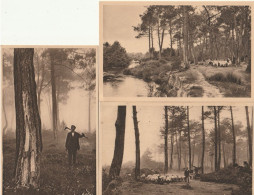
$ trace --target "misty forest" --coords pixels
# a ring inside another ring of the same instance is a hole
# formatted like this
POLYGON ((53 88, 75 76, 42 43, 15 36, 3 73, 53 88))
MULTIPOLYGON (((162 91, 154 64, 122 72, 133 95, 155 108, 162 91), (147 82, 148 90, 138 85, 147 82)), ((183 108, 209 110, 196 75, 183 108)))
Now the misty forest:
MULTIPOLYGON (((123 32, 120 28, 131 29, 125 40, 124 35, 117 37, 112 41, 113 37, 108 40, 104 40, 103 50, 104 86, 104 95, 108 96, 181 97, 250 97, 251 91, 251 13, 250 6, 172 6, 152 5, 144 7, 144 12, 131 17, 136 17, 136 24, 130 23, 134 26, 124 27, 126 20, 128 23, 128 14, 122 11, 123 22, 118 27, 113 29, 118 33, 123 32), (127 86, 134 88, 126 93, 127 86), (134 31, 135 35, 131 38, 128 35, 134 31), (142 50, 143 47, 147 49, 142 50)), ((109 21, 104 25, 109 25, 113 21, 109 21)), ((128 10, 135 9, 134 5, 128 10)))
POLYGON ((252 149, 253 115, 253 107, 245 106, 240 107, 228 106, 154 106, 150 107, 146 106, 119 106, 113 109, 111 105, 110 108, 103 107, 102 111, 103 145, 105 154, 102 158, 103 166, 103 181, 102 186, 103 190, 103 194, 137 194, 209 194, 252 194, 252 149), (190 174, 190 181, 188 184, 184 178, 184 172, 188 167, 190 174), (114 113, 115 118, 106 116, 109 111, 114 113), (113 128, 115 124, 115 131, 113 128))
POLYGON ((2 105, 3 159, 3 194, 96 194, 96 142, 95 119, 95 108, 96 66, 95 68, 96 50, 93 48, 3 48, 2 59, 3 76, 2 95, 2 105), (68 154, 65 148, 65 142, 68 131, 66 127, 69 127, 74 124, 77 128, 76 132, 85 134, 87 138, 80 139, 80 150, 77 155, 77 165, 72 167, 68 166, 68 154))

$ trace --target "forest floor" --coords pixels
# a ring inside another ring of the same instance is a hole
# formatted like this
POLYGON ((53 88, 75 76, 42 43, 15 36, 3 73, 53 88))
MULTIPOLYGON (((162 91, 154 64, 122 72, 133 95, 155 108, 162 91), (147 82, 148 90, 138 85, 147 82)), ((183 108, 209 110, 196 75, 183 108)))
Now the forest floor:
POLYGON ((197 180, 190 180, 190 186, 187 186, 185 182, 181 182, 161 185, 159 184, 153 184, 149 183, 137 182, 129 180, 125 181, 124 181, 119 189, 120 194, 127 195, 152 194, 151 195, 171 194, 178 195, 211 195, 230 195, 232 194, 232 190, 238 190, 239 187, 237 185, 229 184, 221 184, 210 182, 204 182, 197 180))
MULTIPOLYGON (((64 194, 68 195, 77 194, 95 194, 96 190, 96 164, 95 141, 95 134, 87 135, 89 138, 88 142, 84 137, 80 140, 81 148, 77 155, 77 164, 74 166, 69 166, 67 153, 65 150, 65 140, 67 132, 63 132, 61 136, 59 134, 59 138, 56 145, 54 140, 52 131, 47 132, 42 134, 43 143, 43 148, 41 164, 41 178, 40 189, 37 193, 31 192, 30 194, 59 194, 63 195, 64 194)), ((13 175, 14 171, 15 155, 15 139, 14 135, 3 137, 3 194, 9 195, 10 194, 23 194, 15 190, 14 185, 13 175)), ((28 191, 24 194, 29 194, 28 191)))

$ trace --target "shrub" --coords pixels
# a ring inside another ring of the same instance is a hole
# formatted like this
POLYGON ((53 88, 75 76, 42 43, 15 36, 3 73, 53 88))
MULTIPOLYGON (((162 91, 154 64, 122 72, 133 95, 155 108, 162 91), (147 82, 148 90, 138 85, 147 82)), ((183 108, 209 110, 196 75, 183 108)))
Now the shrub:
POLYGON ((172 62, 171 67, 172 65, 172 70, 176 70, 180 68, 181 63, 180 59, 175 60, 177 61, 172 62))
POLYGON ((241 85, 242 81, 241 83, 241 78, 238 77, 231 72, 232 73, 228 73, 226 76, 227 81, 230 82, 235 83, 241 85))
POLYGON ((226 76, 222 73, 217 73, 208 78, 208 80, 212 81, 227 82, 235 83, 241 85, 242 83, 241 78, 236 75, 235 75, 231 72, 229 73, 227 73, 226 76))
POLYGON ((123 74, 126 75, 131 75, 131 70, 129 69, 124 69, 123 74))

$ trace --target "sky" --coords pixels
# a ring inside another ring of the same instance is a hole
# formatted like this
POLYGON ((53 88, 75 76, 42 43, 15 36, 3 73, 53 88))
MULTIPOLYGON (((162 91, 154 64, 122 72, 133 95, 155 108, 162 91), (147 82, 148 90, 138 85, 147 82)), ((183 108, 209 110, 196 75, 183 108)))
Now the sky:
MULTIPOLYGON (((119 41, 121 45, 125 48, 127 52, 131 53, 133 52, 137 53, 139 52, 146 53, 149 48, 148 37, 145 37, 138 39, 134 37, 139 34, 133 30, 133 26, 136 26, 141 23, 140 16, 146 10, 146 6, 134 5, 104 5, 103 10, 103 42, 109 42, 111 45, 115 41, 119 41)), ((168 35, 165 35, 164 39, 163 48, 170 47, 170 39, 168 35)), ((154 34, 154 46, 157 51, 158 49, 158 43, 157 36, 158 35, 154 34)), ((169 32, 164 32, 167 33, 169 32)))
MULTIPOLYGON (((158 146, 163 143, 163 139, 160 136, 160 127, 164 126, 164 113, 163 106, 137 106, 137 117, 139 122, 140 140, 140 146, 141 156, 148 148, 152 151, 154 160, 159 161, 163 161, 164 158, 163 155, 158 153, 158 146)), ((114 126, 117 116, 117 106, 105 103, 101 105, 101 112, 100 129, 102 132, 102 165, 105 166, 110 165, 113 157, 115 138, 115 126, 114 126)), ((127 109, 126 118, 125 141, 125 147, 124 152, 123 163, 135 160, 135 139, 133 122, 132 113, 132 106, 128 104, 127 109)), ((235 125, 239 121, 241 121, 244 129, 246 126, 246 116, 244 107, 233 107, 234 121, 235 125)), ((190 120, 194 120, 201 121, 201 106, 190 106, 190 120)), ((221 122, 225 118, 230 116, 230 110, 226 109, 221 112, 221 122)), ((205 120, 205 128, 209 129, 213 128, 213 121, 205 120)), ((251 113, 250 108, 248 113, 251 113)))
MULTIPOLYGON (((133 26, 137 26, 140 22, 139 14, 140 15, 147 9, 143 6, 115 5, 104 5, 103 12, 103 42, 108 42, 112 44, 115 41, 119 41, 122 46, 126 48, 127 52, 141 52, 146 53, 148 50, 148 43, 147 38, 136 39, 135 37, 138 33, 133 30, 133 26)), ((158 43, 154 42, 155 46, 158 43)))

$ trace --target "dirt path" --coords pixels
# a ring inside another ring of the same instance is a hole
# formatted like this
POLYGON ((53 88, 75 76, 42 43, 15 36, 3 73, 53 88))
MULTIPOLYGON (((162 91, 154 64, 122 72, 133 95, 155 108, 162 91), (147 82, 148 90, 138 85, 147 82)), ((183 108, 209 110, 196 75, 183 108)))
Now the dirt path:
POLYGON ((161 185, 159 184, 151 184, 138 182, 128 181, 123 182, 121 188, 120 188, 123 195, 138 195, 143 194, 148 195, 146 194, 157 195, 167 194, 182 195, 230 195, 233 189, 235 190, 238 189, 238 186, 230 184, 221 184, 209 182, 202 182, 198 180, 191 180, 190 183, 191 189, 183 189, 186 184, 185 182, 174 183, 161 185))
POLYGON ((203 75, 199 70, 194 67, 191 67, 190 70, 192 73, 192 74, 196 75, 196 81, 195 79, 194 83, 188 84, 185 86, 184 86, 187 90, 194 86, 198 86, 202 87, 204 92, 203 93, 203 97, 214 97, 219 98, 225 96, 220 92, 219 88, 211 84, 206 81, 204 76, 203 75))

